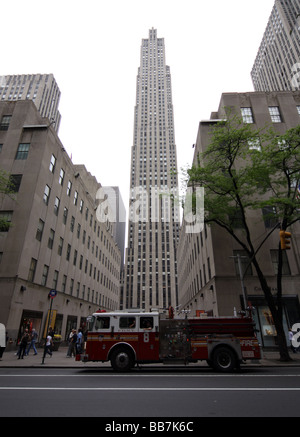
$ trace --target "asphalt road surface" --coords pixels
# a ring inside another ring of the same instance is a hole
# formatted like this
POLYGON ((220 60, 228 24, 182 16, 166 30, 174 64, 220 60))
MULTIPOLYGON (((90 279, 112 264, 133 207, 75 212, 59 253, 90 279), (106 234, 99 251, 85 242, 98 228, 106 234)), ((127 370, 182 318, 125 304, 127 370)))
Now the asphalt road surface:
POLYGON ((174 418, 175 427, 180 417, 186 423, 190 423, 184 418, 225 417, 300 417, 300 368, 257 368, 227 375, 217 374, 210 369, 202 369, 201 371, 164 368, 137 369, 127 374, 119 374, 110 369, 53 369, 49 368, 35 369, 14 368, 0 369, 0 417, 98 417, 114 419, 123 417, 148 418, 174 418))

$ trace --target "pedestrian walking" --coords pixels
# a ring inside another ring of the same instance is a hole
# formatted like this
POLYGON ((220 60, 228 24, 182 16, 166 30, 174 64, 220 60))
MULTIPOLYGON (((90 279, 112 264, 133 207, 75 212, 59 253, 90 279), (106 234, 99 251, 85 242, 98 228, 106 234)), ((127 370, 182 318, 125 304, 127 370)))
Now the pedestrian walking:
POLYGON ((37 350, 35 344, 37 340, 38 336, 37 332, 33 327, 31 334, 31 338, 30 343, 27 350, 26 354, 28 355, 31 348, 32 347, 33 347, 34 353, 34 355, 37 355, 37 350))
POLYGON ((26 328, 22 337, 21 338, 18 353, 18 359, 22 358, 23 359, 26 352, 27 344, 29 340, 28 328, 27 330, 26 328))
POLYGON ((46 355, 47 352, 52 358, 52 350, 53 340, 51 335, 49 331, 47 338, 46 337, 46 342, 44 356, 46 355))

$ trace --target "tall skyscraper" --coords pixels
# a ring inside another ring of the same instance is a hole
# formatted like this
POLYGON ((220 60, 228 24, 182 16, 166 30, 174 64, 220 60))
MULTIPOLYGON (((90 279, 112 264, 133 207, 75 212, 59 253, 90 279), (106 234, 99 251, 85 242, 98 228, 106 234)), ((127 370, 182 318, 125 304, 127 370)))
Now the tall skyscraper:
POLYGON ((136 103, 134 115, 134 136, 131 157, 131 178, 130 185, 131 189, 128 234, 128 246, 126 250, 126 262, 124 276, 124 294, 121 298, 121 308, 135 308, 148 309, 152 307, 163 309, 177 305, 178 296, 177 285, 176 247, 179 233, 179 218, 178 209, 174 200, 177 190, 177 161, 175 140, 170 68, 165 64, 165 47, 163 38, 157 38, 157 30, 152 28, 149 32, 149 39, 142 39, 140 63, 138 70, 137 80, 136 103))
POLYGON ((271 13, 260 47, 251 72, 251 76, 255 91, 283 91, 288 90, 292 91, 300 89, 300 0, 275 0, 274 6, 271 13))
POLYGON ((58 108, 61 93, 53 75, 54 74, 32 74, 30 75, 12 75, 0 76, 0 101, 32 100, 42 117, 47 117, 52 124, 56 132, 58 132, 61 118, 58 108))

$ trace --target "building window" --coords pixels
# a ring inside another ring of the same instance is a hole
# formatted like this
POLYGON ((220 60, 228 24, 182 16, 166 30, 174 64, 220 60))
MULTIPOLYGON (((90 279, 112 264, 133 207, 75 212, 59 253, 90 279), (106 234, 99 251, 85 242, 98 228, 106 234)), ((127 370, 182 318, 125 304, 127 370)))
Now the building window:
POLYGON ((48 275, 49 270, 49 266, 45 265, 44 266, 42 275, 42 279, 41 284, 42 286, 46 286, 48 275))
POLYGON ((1 211, 0 214, 0 232, 8 232, 12 220, 12 216, 13 212, 11 211, 1 211))
POLYGON ((260 139, 258 138, 254 138, 256 139, 248 140, 249 150, 254 150, 261 151, 261 146, 260 139))
POLYGON ((274 107, 269 107, 269 111, 272 123, 280 123, 282 122, 280 113, 279 109, 280 108, 276 106, 274 107))
POLYGON ((75 221, 75 217, 73 215, 71 218, 70 225, 70 229, 72 233, 74 230, 75 221))
POLYGON ((17 193, 19 190, 21 183, 22 178, 22 174, 18 174, 14 175, 10 175, 9 180, 9 187, 12 192, 17 193))
POLYGON ((59 179, 59 183, 62 187, 64 180, 65 172, 62 168, 60 171, 59 179))
POLYGON ((66 260, 69 261, 70 257, 71 249, 71 245, 69 244, 68 243, 66 255, 66 260))
POLYGON ((44 191, 43 200, 46 205, 48 205, 50 196, 51 189, 50 188, 48 185, 46 185, 44 191))
POLYGON ((76 266, 77 261, 77 257, 78 253, 77 250, 74 250, 73 263, 74 266, 76 266))
POLYGON ((67 189, 67 195, 70 196, 71 195, 72 183, 69 179, 67 189))
POLYGON ((39 241, 41 241, 43 233, 44 227, 44 221, 40 219, 39 220, 38 226, 36 234, 36 239, 39 241))
POLYGON ((298 115, 300 115, 300 105, 297 105, 296 109, 297 108, 298 115))
POLYGON ((48 241, 48 248, 50 249, 54 248, 53 247, 55 232, 53 229, 50 229, 50 231, 48 241))
POLYGON ((74 205, 77 205, 78 199, 78 193, 76 190, 74 193, 74 205))
MULTIPOLYGON (((285 251, 282 251, 282 274, 285 275, 289 275, 291 274, 289 265, 287 255, 285 251)), ((278 255, 279 251, 276 249, 272 249, 270 250, 271 256, 271 258, 274 270, 274 272, 277 276, 278 270, 278 255)))
POLYGON ((57 217, 59 211, 60 201, 61 200, 57 197, 56 197, 54 205, 54 213, 57 217))
POLYGON ((72 297, 73 293, 74 283, 74 279, 71 279, 70 282, 70 294, 72 297))
POLYGON ((274 206, 267 206, 262 208, 262 212, 264 223, 266 228, 273 228, 277 223, 278 225, 278 219, 276 209, 274 206))
POLYGON ((82 213, 84 204, 84 202, 82 199, 80 202, 80 209, 79 207, 80 213, 82 213))
POLYGON ((61 257, 63 248, 64 240, 61 236, 59 239, 58 252, 58 253, 61 257))
POLYGON ((244 107, 246 108, 241 108, 241 112, 244 124, 245 123, 254 123, 254 121, 251 107, 244 107))
POLYGON ((66 224, 68 215, 68 210, 65 206, 64 208, 63 217, 63 224, 66 224))
POLYGON ((236 229, 240 229, 244 227, 242 212, 238 209, 230 216, 229 217, 232 228, 236 229))
POLYGON ((54 173, 56 161, 56 157, 52 154, 51 158, 50 163, 49 169, 51 173, 54 173))
POLYGON ((2 118, 0 125, 0 130, 3 131, 7 131, 9 127, 11 119, 12 116, 10 115, 4 115, 2 118))
POLYGON ((62 286, 62 292, 65 293, 66 289, 67 277, 66 275, 63 275, 62 286))
POLYGON ((54 272, 52 287, 55 291, 56 290, 58 281, 58 277, 59 273, 56 269, 54 272))
POLYGON ((28 280, 28 281, 33 282, 34 282, 35 275, 37 263, 37 260, 33 258, 32 257, 29 269, 28 280))
POLYGON ((26 160, 28 156, 30 144, 28 143, 20 143, 18 147, 18 149, 16 155, 16 160, 26 160))

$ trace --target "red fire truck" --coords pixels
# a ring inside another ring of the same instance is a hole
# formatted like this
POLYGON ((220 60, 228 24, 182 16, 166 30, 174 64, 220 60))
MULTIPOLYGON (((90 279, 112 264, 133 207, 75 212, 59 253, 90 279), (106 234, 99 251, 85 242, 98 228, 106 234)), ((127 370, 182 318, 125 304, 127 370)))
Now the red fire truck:
POLYGON ((186 364, 204 360, 217 371, 229 372, 238 367, 245 360, 259 360, 261 356, 261 350, 255 334, 254 324, 251 317, 239 317, 171 318, 157 312, 120 312, 97 312, 87 318, 88 329, 86 336, 85 349, 83 353, 76 356, 76 360, 85 362, 110 361, 112 366, 116 371, 123 372, 129 371, 134 365, 143 363, 186 364))

